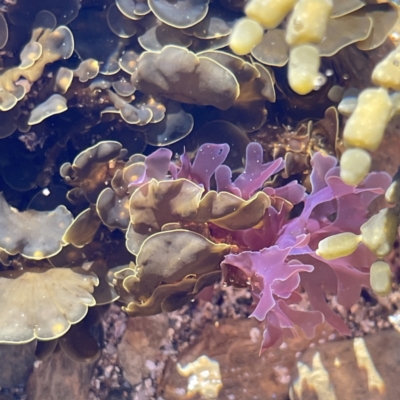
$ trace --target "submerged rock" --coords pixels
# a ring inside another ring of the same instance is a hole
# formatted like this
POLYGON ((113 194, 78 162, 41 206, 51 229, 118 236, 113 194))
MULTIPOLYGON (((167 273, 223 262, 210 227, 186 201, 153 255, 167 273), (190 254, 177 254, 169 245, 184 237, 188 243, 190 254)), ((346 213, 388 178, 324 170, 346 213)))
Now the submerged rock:
POLYGON ((344 399, 361 400, 370 399, 378 400, 382 399, 393 400, 400 398, 400 389, 398 383, 398 378, 400 370, 400 354, 397 350, 400 345, 400 334, 394 330, 380 332, 368 337, 323 344, 308 350, 302 355, 293 371, 290 389, 292 400, 311 400, 320 399, 329 400, 344 399))
POLYGON ((32 342, 24 345, 0 345, 0 357, 1 361, 0 376, 0 387, 7 388, 25 384, 33 368, 33 364, 35 360, 35 352, 36 344, 32 342))
POLYGON ((42 362, 36 362, 34 373, 30 376, 27 388, 27 395, 30 400, 40 400, 44 399, 51 400, 67 399, 82 400, 87 400, 89 395, 90 384, 94 367, 94 363, 88 364, 78 363, 73 361, 60 350, 42 362))

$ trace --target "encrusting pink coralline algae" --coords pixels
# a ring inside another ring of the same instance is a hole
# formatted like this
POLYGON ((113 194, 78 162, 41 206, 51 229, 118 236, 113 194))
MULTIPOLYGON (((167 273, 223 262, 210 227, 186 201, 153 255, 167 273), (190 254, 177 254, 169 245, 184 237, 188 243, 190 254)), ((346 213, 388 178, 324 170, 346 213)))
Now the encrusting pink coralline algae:
POLYGON ((232 172, 228 166, 222 165, 229 151, 229 145, 207 144, 201 146, 192 164, 184 153, 178 166, 171 162, 172 152, 161 148, 146 158, 146 173, 131 186, 139 186, 151 179, 185 178, 210 190, 210 180, 214 174, 217 193, 225 190, 247 201, 255 192, 263 190, 270 198, 271 206, 267 208, 261 224, 246 230, 228 231, 209 223, 210 235, 218 243, 218 238, 229 237, 231 242, 238 247, 236 251, 226 255, 221 265, 224 281, 235 286, 248 286, 255 301, 255 309, 251 316, 264 323, 262 350, 280 342, 284 335, 295 335, 295 326, 300 327, 308 338, 313 337, 316 326, 325 320, 342 334, 350 334, 349 329, 344 322, 328 305, 325 294, 336 294, 338 303, 348 308, 357 301, 362 287, 369 287, 369 268, 377 258, 362 242, 353 254, 328 261, 317 255, 316 250, 320 241, 332 235, 344 232, 351 232, 359 234, 361 225, 367 221, 368 207, 375 198, 385 192, 392 180, 386 172, 371 172, 359 186, 349 186, 341 180, 336 158, 316 152, 312 158, 311 193, 307 194, 303 186, 295 180, 280 188, 263 187, 270 177, 284 168, 284 162, 281 158, 263 165, 263 151, 260 143, 250 143, 247 148, 245 171, 232 181, 232 172), (298 304, 302 299, 300 292, 302 287, 306 293, 313 310, 302 310, 298 304), (303 202, 304 206, 299 216, 290 219, 292 207, 303 202))

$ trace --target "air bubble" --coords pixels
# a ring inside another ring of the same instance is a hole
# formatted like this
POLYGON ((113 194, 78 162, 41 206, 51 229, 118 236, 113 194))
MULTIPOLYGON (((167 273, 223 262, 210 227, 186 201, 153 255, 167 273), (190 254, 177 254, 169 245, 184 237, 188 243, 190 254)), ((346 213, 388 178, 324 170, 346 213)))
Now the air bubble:
POLYGON ((326 76, 320 74, 315 78, 314 83, 314 90, 319 90, 326 82, 326 76))

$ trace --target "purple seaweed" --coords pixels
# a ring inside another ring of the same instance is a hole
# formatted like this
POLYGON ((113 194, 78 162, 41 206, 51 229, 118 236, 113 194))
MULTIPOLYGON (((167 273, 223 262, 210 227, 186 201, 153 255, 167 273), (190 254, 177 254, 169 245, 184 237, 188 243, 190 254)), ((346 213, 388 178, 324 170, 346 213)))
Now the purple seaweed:
POLYGON ((267 181, 284 168, 285 161, 280 158, 268 163, 263 163, 263 149, 259 143, 249 143, 246 153, 246 164, 243 172, 232 182, 232 172, 228 166, 223 164, 229 152, 228 144, 205 144, 200 147, 192 163, 186 153, 182 154, 179 165, 172 162, 172 151, 159 149, 145 160, 145 172, 133 185, 143 184, 151 179, 188 179, 202 186, 207 193, 211 188, 211 179, 214 174, 217 192, 225 191, 247 200, 258 191, 263 191, 271 200, 261 223, 254 228, 230 232, 209 223, 211 236, 222 238, 229 236, 237 246, 238 251, 227 255, 220 265, 226 282, 239 282, 245 280, 253 296, 255 307, 251 316, 264 323, 262 350, 281 342, 283 335, 296 336, 296 326, 300 328, 308 338, 313 336, 317 325, 325 321, 344 334, 349 334, 349 329, 344 322, 329 306, 326 299, 327 294, 335 295, 339 304, 348 307, 358 300, 362 287, 369 286, 369 268, 376 257, 362 244, 349 256, 327 261, 316 255, 318 244, 322 239, 341 232, 360 233, 360 226, 367 221, 368 207, 375 198, 384 193, 391 181, 390 176, 382 172, 370 173, 362 183, 356 187, 347 185, 341 180, 336 158, 317 153, 312 156, 311 193, 307 194, 303 186, 295 180, 279 188, 268 186, 267 181), (314 311, 302 310, 299 304, 305 295, 300 293, 299 288, 303 288, 314 311), (290 219, 290 213, 294 206, 300 203, 305 204, 299 216, 290 219))

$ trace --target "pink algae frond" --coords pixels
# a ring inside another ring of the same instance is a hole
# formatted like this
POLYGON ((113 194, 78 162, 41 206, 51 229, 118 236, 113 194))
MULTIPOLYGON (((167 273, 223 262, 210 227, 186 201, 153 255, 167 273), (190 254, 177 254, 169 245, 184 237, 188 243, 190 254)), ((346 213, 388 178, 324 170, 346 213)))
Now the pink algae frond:
POLYGON ((316 255, 316 249, 320 240, 337 233, 348 232, 359 233, 361 225, 367 220, 368 207, 373 200, 384 192, 391 182, 390 176, 382 172, 370 173, 364 181, 356 187, 347 185, 340 178, 336 158, 316 153, 312 159, 313 171, 311 175, 312 191, 307 195, 295 181, 279 189, 265 188, 264 191, 279 201, 273 202, 265 214, 262 227, 252 228, 238 234, 239 238, 252 250, 227 255, 222 263, 223 273, 235 276, 235 269, 247 277, 247 281, 255 302, 255 310, 251 316, 265 323, 262 350, 282 341, 283 334, 295 335, 295 325, 302 329, 306 336, 312 337, 315 326, 324 320, 343 334, 349 334, 349 329, 337 314, 331 309, 326 301, 326 294, 335 294, 340 304, 349 307, 357 301, 362 287, 369 287, 369 267, 376 258, 365 246, 360 245, 352 255, 328 261, 316 255), (299 293, 300 288, 304 289, 314 311, 305 311, 293 308, 293 304, 298 304, 303 298, 299 293), (289 214, 292 202, 301 202, 304 198, 304 208, 298 217, 290 219, 289 214))
POLYGON ((243 172, 233 181, 231 169, 223 164, 229 152, 229 146, 225 144, 205 144, 200 147, 192 163, 185 152, 177 165, 172 160, 172 153, 162 148, 146 158, 143 175, 129 185, 138 187, 153 179, 175 180, 184 178, 203 188, 205 197, 210 191, 212 179, 214 175, 217 194, 229 193, 246 201, 262 190, 270 200, 260 223, 250 228, 227 229, 225 225, 216 225, 211 218, 208 223, 209 237, 216 242, 234 244, 235 251, 225 256, 221 264, 224 280, 238 287, 249 287, 255 302, 255 309, 251 316, 263 322, 265 327, 262 350, 282 341, 283 335, 296 335, 296 325, 309 337, 313 336, 316 325, 326 321, 344 335, 350 332, 345 323, 329 306, 326 300, 326 294, 336 295, 339 303, 348 307, 358 300, 362 287, 369 287, 369 267, 376 258, 362 243, 352 255, 328 261, 315 254, 320 241, 334 234, 345 232, 359 233, 360 227, 367 219, 368 206, 378 196, 384 193, 391 180, 388 174, 381 172, 371 172, 359 186, 349 186, 342 181, 336 157, 315 153, 311 160, 313 169, 310 177, 312 189, 308 195, 303 186, 295 180, 279 188, 265 186, 265 182, 284 168, 285 162, 280 158, 269 163, 263 164, 263 151, 260 143, 250 143, 247 148, 246 164, 243 172), (300 287, 305 291, 313 311, 302 310, 299 304, 304 296, 300 295, 300 287), (291 212, 294 206, 303 202, 303 209, 297 217, 291 219, 291 212))

